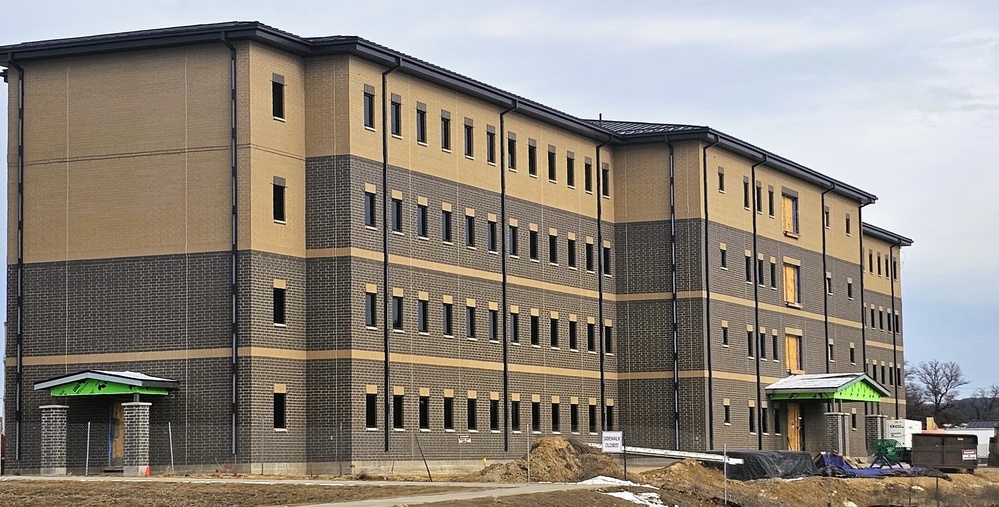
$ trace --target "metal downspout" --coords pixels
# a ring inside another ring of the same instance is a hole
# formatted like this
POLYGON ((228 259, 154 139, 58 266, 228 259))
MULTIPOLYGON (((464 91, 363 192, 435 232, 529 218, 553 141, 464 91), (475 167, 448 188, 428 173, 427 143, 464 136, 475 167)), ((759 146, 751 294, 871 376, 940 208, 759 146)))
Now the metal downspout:
POLYGON ((672 297, 671 302, 672 321, 671 330, 673 353, 672 353, 674 420, 674 428, 676 448, 680 448, 680 406, 678 349, 679 345, 678 318, 678 300, 676 229, 675 178, 674 147, 666 135, 665 140, 668 148, 669 192, 670 247, 670 270, 672 297))
POLYGON ((509 439, 510 429, 509 424, 510 412, 509 389, 509 331, 508 280, 507 235, 506 202, 506 146, 505 115, 519 108, 519 101, 514 99, 512 106, 499 114, 499 130, 501 186, 499 227, 500 231, 501 283, 501 301, 503 357, 503 376, 504 432, 504 452, 509 452, 509 439))
POLYGON ((760 364, 761 360, 761 354, 762 338, 760 334, 760 304, 759 297, 760 275, 758 254, 758 211, 760 204, 757 199, 756 182, 756 168, 767 162, 768 158, 765 153, 761 161, 751 166, 752 198, 752 207, 751 211, 753 224, 753 254, 751 266, 754 274, 753 278, 754 298, 754 327, 752 335, 755 343, 755 356, 754 360, 756 373, 756 423, 758 446, 759 451, 763 449, 763 435, 762 420, 763 416, 762 395, 761 370, 760 364))
POLYGON ((384 427, 384 451, 389 452, 391 427, 390 398, 391 394, 390 385, 390 339, 389 341, 391 295, 389 285, 389 253, 388 249, 389 231, 388 172, 389 167, 388 154, 388 105, 387 76, 401 66, 401 58, 397 57, 395 64, 381 73, 382 103, 382 183, 381 187, 382 197, 382 264, 383 286, 383 378, 384 388, 383 405, 384 427))
POLYGON ((14 61, 13 53, 9 53, 8 60, 13 68, 18 71, 17 148, 17 255, 16 344, 15 395, 15 424, 14 447, 15 460, 21 461, 21 439, 23 374, 23 346, 24 312, 23 302, 24 294, 24 149, 24 69, 14 61))
POLYGON ((231 336, 230 364, 231 372, 231 453, 235 456, 238 450, 238 275, 238 214, 237 141, 237 120, 236 73, 237 55, 236 48, 227 40, 225 32, 222 32, 222 42, 230 49, 230 137, 231 193, 231 270, 230 278, 231 326, 230 332, 231 336))
MULTIPOLYGON (((891 293, 891 307, 890 324, 892 324, 892 347, 893 363, 897 369, 896 371, 902 371, 898 366, 897 336, 898 330, 898 325, 902 319, 895 320, 896 311, 895 300, 895 285, 896 275, 894 267, 895 266, 893 254, 894 248, 899 247, 900 253, 901 240, 889 247, 889 258, 891 263, 888 270, 891 293)), ((894 398, 895 417, 897 420, 900 416, 900 412, 898 394, 898 387, 900 383, 899 375, 895 375, 894 390, 893 394, 894 398)))
MULTIPOLYGON (((702 151, 702 162, 704 198, 704 257, 702 263, 704 267, 705 313, 705 335, 707 366, 708 378, 707 376, 708 429, 709 434, 708 449, 714 449, 715 433, 714 429, 713 378, 711 332, 712 327, 710 310, 711 306, 710 274, 709 231, 708 191, 709 187, 707 165, 707 150, 720 142, 716 135, 714 141, 705 146, 702 151)), ((679 441, 676 448, 680 448, 679 441)))
MULTIPOLYGON (((860 257, 859 264, 861 268, 860 284, 859 291, 860 289, 861 325, 863 372, 866 374, 869 366, 867 356, 866 332, 867 326, 867 311, 865 297, 865 280, 867 273, 867 267, 864 262, 864 241, 862 212, 864 207, 871 202, 867 202, 861 204, 858 208, 857 232, 859 236, 859 253, 860 257)), ((869 414, 869 403, 864 402, 865 415, 869 414)), ((879 408, 877 413, 881 413, 879 408)))
POLYGON ((828 281, 827 242, 827 236, 825 196, 829 192, 835 190, 836 184, 832 182, 832 186, 821 193, 821 202, 822 252, 823 291, 824 297, 823 301, 824 331, 824 344, 826 359, 825 365, 826 373, 830 373, 832 356, 830 356, 829 343, 829 295, 831 288, 826 286, 828 281))
POLYGON ((605 364, 604 319, 603 305, 604 301, 603 280, 604 276, 602 232, 602 220, 603 172, 600 155, 602 147, 608 144, 610 140, 595 146, 596 193, 596 206, 597 238, 596 243, 598 286, 598 315, 597 330, 599 342, 599 375, 600 389, 601 427, 602 431, 607 429, 606 407, 605 364))

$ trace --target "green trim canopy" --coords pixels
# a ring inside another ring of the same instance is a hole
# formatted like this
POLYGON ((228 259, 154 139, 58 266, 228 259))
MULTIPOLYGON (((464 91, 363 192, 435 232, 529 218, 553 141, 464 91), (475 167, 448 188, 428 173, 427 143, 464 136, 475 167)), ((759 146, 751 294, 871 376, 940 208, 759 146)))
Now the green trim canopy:
POLYGON ((873 379, 864 373, 832 373, 828 374, 813 374, 793 375, 782 379, 766 387, 765 390, 771 400, 833 400, 877 402, 883 397, 890 396, 890 392, 873 379))
POLYGON ((164 378, 154 377, 140 373, 126 371, 122 372, 94 370, 87 370, 81 372, 39 382, 34 385, 35 390, 50 389, 50 395, 58 397, 69 396, 109 395, 128 394, 166 395, 170 389, 176 389, 179 381, 164 378))

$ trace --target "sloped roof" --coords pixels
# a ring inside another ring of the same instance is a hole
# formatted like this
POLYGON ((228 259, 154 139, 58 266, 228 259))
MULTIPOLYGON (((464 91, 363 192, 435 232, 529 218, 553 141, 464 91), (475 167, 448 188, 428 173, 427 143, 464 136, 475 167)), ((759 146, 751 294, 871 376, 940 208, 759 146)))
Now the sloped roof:
POLYGON ((62 376, 39 382, 34 385, 34 390, 42 390, 79 381, 94 380, 118 383, 131 386, 165 388, 176 388, 180 382, 175 380, 151 376, 141 373, 126 371, 85 370, 77 373, 62 376))
POLYGON ((966 428, 971 429, 989 429, 999 427, 999 421, 985 420, 979 420, 977 421, 972 421, 967 424, 966 428))
POLYGON ((782 379, 764 388, 769 393, 833 393, 844 389, 858 382, 864 382, 884 396, 889 396, 891 393, 865 373, 829 373, 827 374, 811 374, 793 375, 782 379))

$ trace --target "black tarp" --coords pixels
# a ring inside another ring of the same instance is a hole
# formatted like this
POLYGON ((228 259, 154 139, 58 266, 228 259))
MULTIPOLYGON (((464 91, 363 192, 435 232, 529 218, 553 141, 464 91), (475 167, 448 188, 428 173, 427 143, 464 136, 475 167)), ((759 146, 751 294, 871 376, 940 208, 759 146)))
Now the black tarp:
MULTIPOLYGON (((728 451, 726 456, 742 459, 744 463, 740 465, 727 465, 727 477, 736 480, 752 480, 768 478, 795 478, 820 474, 808 452, 800 451, 760 451, 751 450, 747 451, 728 451)), ((722 463, 711 463, 712 467, 722 468, 722 463)))

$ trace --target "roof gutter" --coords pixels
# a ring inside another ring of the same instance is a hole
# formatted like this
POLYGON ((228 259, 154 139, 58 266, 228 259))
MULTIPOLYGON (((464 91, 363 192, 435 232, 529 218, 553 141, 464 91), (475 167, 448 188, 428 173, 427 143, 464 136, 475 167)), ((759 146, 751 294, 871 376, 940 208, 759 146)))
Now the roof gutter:
MULTIPOLYGON (((702 149, 702 164, 704 188, 703 200, 704 204, 704 259, 702 263, 704 267, 705 313, 705 324, 707 371, 708 441, 708 449, 714 449, 715 432, 714 427, 714 404, 712 348, 712 342, 711 331, 712 327, 711 314, 711 307, 710 270, 708 259, 710 258, 709 239, 710 227, 708 189, 707 150, 720 142, 717 137, 702 149)), ((674 368, 674 381, 678 383, 678 372, 674 368)), ((679 442, 675 444, 679 447, 679 442)))
POLYGON ((381 183, 382 201, 382 250, 383 300, 383 379, 384 387, 383 406, 384 428, 384 451, 388 452, 390 448, 390 435, 392 431, 390 407, 390 397, 392 392, 390 384, 390 328, 392 323, 390 319, 390 306, 392 299, 389 283, 389 219, 390 213, 388 197, 389 195, 388 182, 389 160, 388 139, 389 141, 387 76, 402 66, 401 58, 397 58, 396 62, 381 73, 382 111, 382 179, 381 183))

